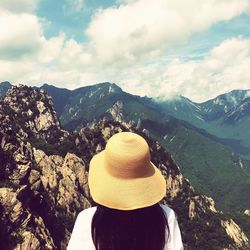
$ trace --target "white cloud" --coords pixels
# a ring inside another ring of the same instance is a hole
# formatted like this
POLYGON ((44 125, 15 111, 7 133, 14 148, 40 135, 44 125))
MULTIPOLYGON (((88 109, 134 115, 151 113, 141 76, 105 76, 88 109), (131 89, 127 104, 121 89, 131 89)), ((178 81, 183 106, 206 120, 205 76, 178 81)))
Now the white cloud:
POLYGON ((250 89, 250 76, 248 72, 250 61, 250 40, 239 38, 232 38, 225 41, 210 51, 208 55, 203 59, 199 61, 189 61, 185 62, 178 59, 173 60, 170 64, 168 64, 165 70, 159 67, 154 73, 155 77, 155 81, 159 84, 158 92, 153 92, 154 87, 151 85, 152 89, 151 89, 154 96, 160 95, 164 98, 168 98, 174 95, 178 95, 180 94, 188 97, 195 101, 203 101, 234 89, 250 89), (157 78, 157 74, 162 76, 157 78))
POLYGON ((42 30, 37 17, 31 14, 23 13, 12 13, 8 11, 0 9, 0 59, 19 59, 23 56, 27 54, 35 53, 39 49, 41 41, 42 30))
POLYGON ((66 38, 65 34, 63 33, 62 33, 58 35, 60 36, 49 38, 51 39, 46 39, 43 37, 41 37, 41 47, 37 58, 40 63, 52 63, 53 61, 57 61, 65 42, 66 38))
POLYGON ((22 82, 29 84, 49 82, 61 87, 66 87, 71 89, 90 84, 107 81, 115 82, 123 88, 124 90, 134 94, 168 98, 177 95, 183 95, 188 97, 195 101, 203 101, 234 89, 250 89, 250 77, 249 73, 250 57, 250 39, 234 38, 226 40, 209 52, 206 57, 198 61, 183 61, 178 58, 168 61, 161 57, 158 62, 146 64, 133 64, 124 68, 120 65, 112 66, 95 63, 95 59, 91 53, 88 53, 86 48, 74 40, 67 40, 63 33, 60 36, 51 40, 47 40, 43 52, 31 61, 26 58, 18 61, 0 61, 0 75, 5 77, 6 80, 22 82))
POLYGON ((33 12, 37 6, 39 2, 39 0, 1 0, 0 3, 0 8, 2 8, 6 10, 8 10, 12 12, 20 13, 25 12, 25 13, 29 12, 33 12))
POLYGON ((249 0, 212 0, 208 1, 200 0, 191 0, 187 1, 179 0, 132 0, 125 0, 118 6, 100 10, 94 15, 90 24, 86 32, 91 44, 95 50, 98 59, 106 63, 117 63, 117 61, 134 62, 141 59, 145 60, 144 56, 151 57, 152 55, 158 55, 165 49, 177 43, 182 43, 193 34, 207 29, 216 22, 224 20, 228 20, 247 10, 249 4, 249 0))
POLYGON ((61 51, 61 54, 59 58, 58 59, 61 64, 67 68, 70 65, 71 68, 79 69, 80 70, 85 64, 85 66, 92 63, 92 54, 89 52, 87 47, 79 43, 73 39, 69 39, 65 44, 65 45, 61 51))

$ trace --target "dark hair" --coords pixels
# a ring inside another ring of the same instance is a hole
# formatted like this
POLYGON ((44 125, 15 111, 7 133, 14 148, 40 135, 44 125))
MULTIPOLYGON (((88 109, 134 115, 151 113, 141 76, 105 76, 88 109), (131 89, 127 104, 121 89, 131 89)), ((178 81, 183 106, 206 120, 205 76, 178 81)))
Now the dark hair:
POLYGON ((156 204, 148 207, 132 210, 123 210, 111 209, 101 205, 98 205, 92 220, 91 231, 93 240, 96 250, 163 250, 166 242, 169 236, 169 228, 167 220, 167 216, 159 204, 156 204))

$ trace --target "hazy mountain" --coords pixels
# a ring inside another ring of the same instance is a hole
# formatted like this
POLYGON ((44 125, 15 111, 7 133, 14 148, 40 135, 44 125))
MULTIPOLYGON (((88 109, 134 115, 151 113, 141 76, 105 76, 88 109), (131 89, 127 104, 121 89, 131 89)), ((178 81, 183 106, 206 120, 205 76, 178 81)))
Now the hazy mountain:
POLYGON ((237 152, 248 158, 250 158, 250 106, 250 90, 235 90, 219 96, 211 100, 201 103, 196 103, 184 97, 178 97, 165 101, 158 101, 158 103, 166 114, 170 114, 179 119, 184 120, 197 127, 204 129, 209 133, 219 138, 221 142, 233 148, 237 152))
POLYGON ((44 91, 24 86, 12 88, 0 103, 0 209, 1 213, 0 222, 0 249, 65 249, 76 217, 79 211, 95 204, 89 194, 87 182, 89 160, 95 154, 104 148, 107 141, 112 135, 121 131, 131 131, 141 134, 147 141, 150 146, 153 161, 160 169, 166 179, 167 187, 167 195, 163 201, 173 208, 177 214, 186 249, 247 249, 249 245, 247 237, 233 220, 216 211, 213 199, 197 194, 190 183, 182 175, 179 169, 169 154, 154 140, 141 131, 135 129, 128 124, 102 120, 82 129, 78 132, 72 133, 62 129, 56 115, 52 100, 44 91))
POLYGON ((8 90, 9 89, 10 89, 12 85, 7 81, 3 82, 1 82, 0 85, 0 98, 5 95, 8 90))
MULTIPOLYGON (((65 128, 73 130, 78 129, 87 124, 104 117, 113 120, 121 122, 125 122, 143 130, 159 141, 174 157, 186 177, 190 179, 197 190, 214 198, 217 203, 219 208, 226 211, 244 210, 248 208, 250 203, 250 198, 248 194, 250 191, 250 173, 249 162, 243 160, 229 148, 219 143, 220 139, 185 122, 177 119, 167 114, 165 110, 160 106, 151 98, 136 96, 125 92, 115 84, 106 83, 102 83, 91 86, 83 87, 72 91, 68 91, 46 85, 42 87, 52 96, 56 107, 60 106, 60 120, 65 128), (67 94, 67 98, 60 98, 62 92, 67 94)), ((194 104, 186 98, 181 98, 180 105, 183 114, 189 114, 188 110, 193 110, 194 104)), ((171 109, 178 109, 178 106, 172 106, 171 109)))

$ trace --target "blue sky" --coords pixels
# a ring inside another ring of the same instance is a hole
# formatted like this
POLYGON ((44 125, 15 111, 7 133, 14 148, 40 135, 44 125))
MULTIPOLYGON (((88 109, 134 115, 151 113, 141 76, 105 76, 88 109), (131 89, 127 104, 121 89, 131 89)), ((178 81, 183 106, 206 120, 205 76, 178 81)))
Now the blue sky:
POLYGON ((124 90, 135 94, 168 98, 177 95, 184 95, 196 101, 203 101, 234 89, 250 89, 250 76, 248 72, 250 64, 250 0, 211 0, 207 1, 199 0, 131 0, 13 0, 2 0, 0 4, 0 81, 8 80, 14 83, 25 83, 31 85, 40 85, 46 82, 57 86, 73 89, 78 87, 106 81, 114 82, 121 86, 124 90))
POLYGON ((115 1, 111 0, 104 1, 98 0, 92 0, 78 1, 81 3, 78 5, 83 6, 79 9, 74 9, 74 5, 69 3, 74 1, 56 0, 41 0, 36 11, 37 15, 41 18, 44 18, 51 23, 45 28, 44 33, 47 38, 49 38, 57 35, 61 32, 65 32, 68 37, 72 37, 78 41, 84 42, 86 39, 84 32, 87 26, 90 21, 92 16, 98 8, 106 8, 115 5, 115 1))

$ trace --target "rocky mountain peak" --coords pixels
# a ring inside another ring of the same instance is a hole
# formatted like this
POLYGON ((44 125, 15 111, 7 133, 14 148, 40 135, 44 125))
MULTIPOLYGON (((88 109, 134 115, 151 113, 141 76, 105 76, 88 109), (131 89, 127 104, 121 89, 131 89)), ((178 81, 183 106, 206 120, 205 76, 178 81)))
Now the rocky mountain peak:
POLYGON ((117 84, 108 82, 104 82, 104 83, 97 84, 97 86, 104 87, 104 88, 108 88, 108 89, 110 93, 115 92, 123 92, 122 90, 117 84))
POLYGON ((89 96, 91 97, 95 95, 95 94, 99 96, 101 98, 114 94, 121 93, 123 92, 121 88, 117 85, 115 83, 103 82, 105 83, 100 83, 95 85, 90 89, 90 93, 89 96))
POLYGON ((52 99, 44 90, 40 89, 36 89, 23 85, 18 86, 14 86, 10 89, 7 92, 3 99, 3 103, 12 111, 16 119, 26 127, 30 129, 34 133, 44 132, 54 127, 60 130, 60 124, 58 119, 56 115, 56 112, 54 108, 52 99))
POLYGON ((213 100, 214 103, 219 105, 223 105, 228 104, 226 105, 236 106, 246 98, 249 97, 250 90, 233 90, 229 92, 218 96, 215 98, 213 100))
POLYGON ((206 102, 203 104, 209 104, 211 112, 213 110, 219 110, 223 111, 224 114, 229 115, 233 112, 235 112, 242 103, 246 101, 244 100, 250 97, 250 90, 234 90, 232 91, 218 96, 212 100, 206 102))
POLYGON ((247 94, 246 97, 246 98, 242 100, 238 103, 237 104, 229 113, 228 111, 227 118, 225 120, 226 123, 229 124, 235 124, 235 123, 243 118, 245 118, 250 117, 250 98, 247 94))

